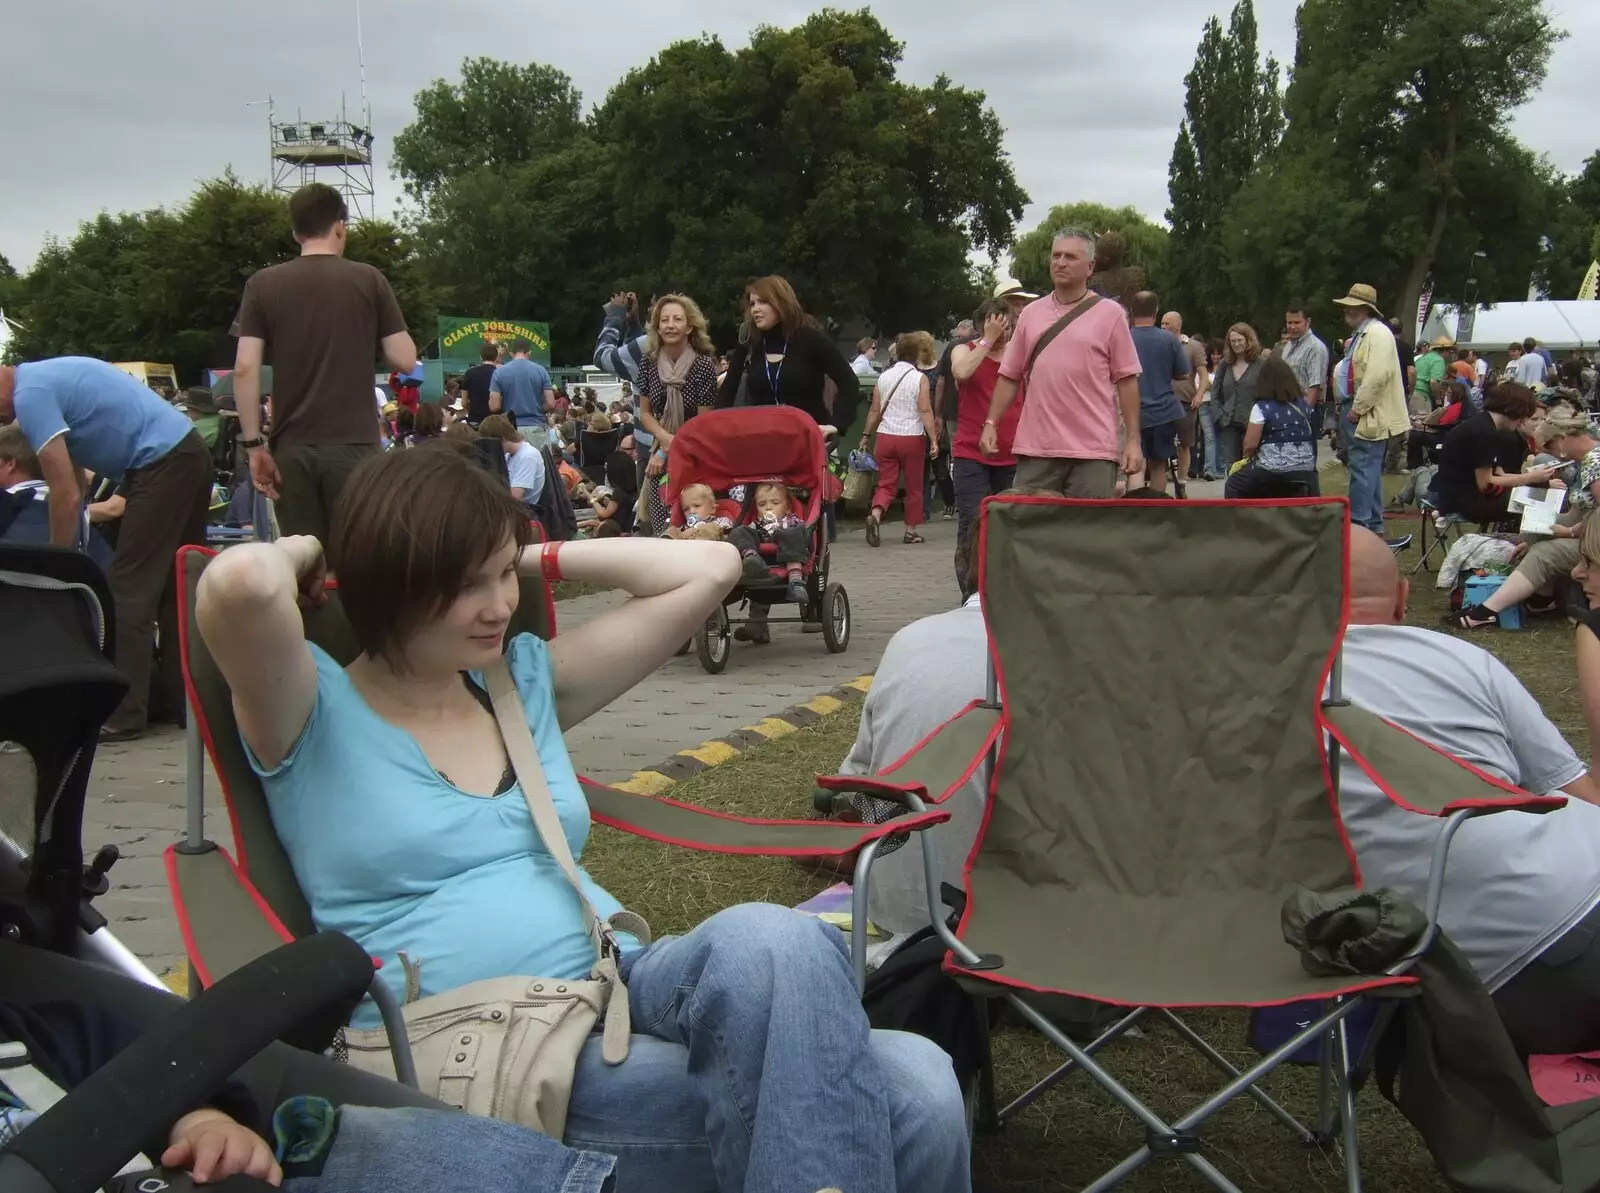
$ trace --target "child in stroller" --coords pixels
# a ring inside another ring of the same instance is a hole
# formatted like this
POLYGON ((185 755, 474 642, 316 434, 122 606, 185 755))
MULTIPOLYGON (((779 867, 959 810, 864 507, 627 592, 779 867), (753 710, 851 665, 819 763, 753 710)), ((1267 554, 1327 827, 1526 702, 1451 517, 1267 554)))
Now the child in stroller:
POLYGON ((684 487, 680 494, 680 504, 684 522, 683 526, 668 526, 666 536, 676 539, 704 539, 721 542, 733 528, 733 519, 718 513, 716 495, 708 485, 692 484, 684 487))
POLYGON ((779 480, 757 483, 754 498, 756 518, 751 524, 738 526, 728 533, 727 540, 739 549, 743 558, 743 570, 747 578, 758 581, 767 577, 768 568, 761 558, 759 548, 763 543, 774 543, 777 548, 777 562, 787 568, 788 582, 787 598, 792 602, 805 606, 808 600, 802 570, 809 548, 807 525, 793 510, 788 487, 779 480))

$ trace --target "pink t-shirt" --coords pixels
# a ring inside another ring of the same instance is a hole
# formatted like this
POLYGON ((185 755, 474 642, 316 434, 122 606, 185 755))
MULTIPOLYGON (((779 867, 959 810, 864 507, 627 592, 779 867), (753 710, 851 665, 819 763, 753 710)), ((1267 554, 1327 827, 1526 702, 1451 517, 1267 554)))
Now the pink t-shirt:
MULTIPOLYGON (((1140 364, 1123 307, 1113 299, 1103 299, 1052 340, 1035 363, 1025 396, 1026 402, 1013 449, 1019 456, 1115 460, 1120 456, 1116 382, 1141 374, 1140 364)), ((1067 311, 1051 294, 1025 307, 999 369, 1001 376, 1019 382, 1035 342, 1067 311)))

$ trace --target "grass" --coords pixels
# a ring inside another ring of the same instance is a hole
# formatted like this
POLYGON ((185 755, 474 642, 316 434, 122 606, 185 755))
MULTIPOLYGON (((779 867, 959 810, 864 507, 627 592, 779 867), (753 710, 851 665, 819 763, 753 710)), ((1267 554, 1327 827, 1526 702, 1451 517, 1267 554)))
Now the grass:
MULTIPOLYGON (((584 859, 597 880, 649 920, 658 934, 685 931, 719 909, 747 900, 795 905, 835 880, 832 875, 807 872, 789 861, 705 855, 673 850, 597 826, 584 859)), ((1079 1074, 1066 1080, 994 1135, 980 1136, 974 1147, 975 1187, 983 1193, 1050 1193, 1081 1188, 1142 1143, 1142 1129, 1091 1082, 1079 1074)), ((794 816, 807 814, 815 774, 834 771, 854 740, 860 707, 855 706, 704 773, 674 788, 672 796, 709 807, 760 815, 794 816)), ((1254 1102, 1242 1098, 1213 1118, 1205 1130, 1206 1155, 1245 1191, 1335 1193, 1345 1185, 1338 1156, 1300 1147, 1254 1102)), ((1165 1027, 1151 1026, 1144 1038, 1119 1043, 1101 1054, 1108 1068, 1144 1102, 1174 1116, 1207 1098, 1221 1083, 1215 1070, 1165 1027)), ((1472 641, 1494 652, 1521 678, 1572 743, 1586 741, 1571 659, 1571 630, 1560 619, 1537 619, 1521 632, 1479 632, 1472 641)), ((1411 1126, 1370 1087, 1359 1098, 1360 1141, 1366 1187, 1374 1193, 1429 1193, 1446 1189, 1411 1126)), ((998 1091, 1003 1105, 1055 1068, 1061 1056, 1032 1031, 1008 1025, 994 1039, 998 1091)), ((1245 1014, 1211 1010, 1187 1015, 1188 1021, 1237 1066, 1256 1058, 1245 1039, 1245 1014)), ((1119 1187, 1135 1193, 1209 1189, 1185 1164, 1157 1160, 1119 1187)), ((1305 1122, 1316 1114, 1315 1070, 1286 1067, 1265 1088, 1305 1122)), ((1447 594, 1433 589, 1432 573, 1418 573, 1407 622, 1435 629, 1448 606, 1447 594)), ((1343 492, 1343 470, 1323 472, 1324 492, 1343 492)), ((1417 522, 1395 520, 1390 533, 1415 531, 1417 522)), ((1399 560, 1404 573, 1417 561, 1415 546, 1399 560)))

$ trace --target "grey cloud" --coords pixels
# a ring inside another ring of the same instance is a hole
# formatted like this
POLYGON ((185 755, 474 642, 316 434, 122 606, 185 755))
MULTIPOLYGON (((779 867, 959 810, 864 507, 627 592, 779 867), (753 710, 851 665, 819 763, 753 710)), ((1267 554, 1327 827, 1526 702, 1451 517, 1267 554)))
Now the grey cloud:
MULTIPOLYGON (((245 104, 273 95, 284 115, 333 116, 343 95, 353 110, 359 105, 354 0, 283 0, 267 6, 239 0, 167 0, 145 5, 119 0, 59 0, 44 4, 7 3, 4 23, 7 69, 0 73, 0 159, 0 252, 25 266, 49 233, 65 236, 96 213, 182 202, 196 182, 231 166, 244 179, 266 178, 265 111, 245 104)), ((941 73, 985 92, 1005 126, 1013 166, 1034 200, 1024 219, 1030 227, 1054 204, 1086 200, 1134 205, 1158 219, 1166 208, 1167 163, 1183 103, 1183 85, 1205 17, 1232 0, 1146 0, 1138 5, 1022 0, 985 8, 963 0, 879 0, 872 8, 906 46, 903 74, 924 83, 941 73)), ((792 25, 823 4, 788 1, 757 7, 700 0, 508 6, 498 0, 362 0, 367 85, 382 164, 394 133, 409 119, 413 94, 436 77, 452 77, 462 57, 477 55, 548 62, 568 72, 592 105, 617 79, 674 40, 708 33, 739 46, 758 22, 792 25)), ((1584 54, 1600 32, 1600 3, 1556 0, 1557 17, 1574 35, 1557 49, 1548 86, 1513 122, 1518 135, 1564 170, 1575 171, 1600 140, 1589 118, 1597 92, 1584 54)), ((1256 0, 1264 47, 1286 63, 1293 53, 1293 0, 1256 0)), ((384 165, 379 173, 380 204, 391 208, 399 191, 384 165)))

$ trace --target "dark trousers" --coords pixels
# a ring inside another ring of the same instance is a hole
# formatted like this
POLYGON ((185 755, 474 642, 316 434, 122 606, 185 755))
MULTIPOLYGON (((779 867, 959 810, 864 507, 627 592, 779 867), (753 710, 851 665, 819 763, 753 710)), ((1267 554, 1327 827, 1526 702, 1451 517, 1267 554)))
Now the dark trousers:
POLYGON ((349 477, 364 460, 382 450, 378 445, 329 445, 289 444, 273 449, 282 480, 276 510, 281 535, 313 535, 327 548, 340 494, 349 477))
POLYGON ((805 525, 784 527, 771 532, 754 525, 736 527, 726 535, 726 540, 740 550, 741 554, 757 553, 760 545, 769 541, 777 545, 777 561, 779 565, 803 564, 809 556, 809 530, 805 525))
POLYGON ((1492 996, 1508 1034, 1520 1053, 1559 1054, 1600 1050, 1600 908, 1596 908, 1546 948, 1492 996))
POLYGON ((175 554, 182 545, 204 545, 213 473, 210 453, 199 434, 192 431, 165 456, 126 475, 126 511, 120 520, 117 547, 107 574, 116 612, 116 664, 130 684, 128 695, 106 724, 118 731, 142 731, 148 722, 156 627, 159 618, 163 651, 175 661, 179 638, 175 580, 175 554))
POLYGON ((1260 468, 1252 461, 1226 479, 1224 496, 1229 500, 1248 499, 1269 499, 1306 496, 1320 496, 1317 471, 1313 470, 1285 472, 1272 472, 1260 468))
POLYGON ((953 462, 954 501, 957 511, 957 543, 954 562, 957 581, 964 600, 972 595, 967 584, 972 533, 976 526, 979 509, 984 498, 1001 493, 1013 487, 1016 473, 1016 465, 991 465, 969 458, 956 458, 953 462))

